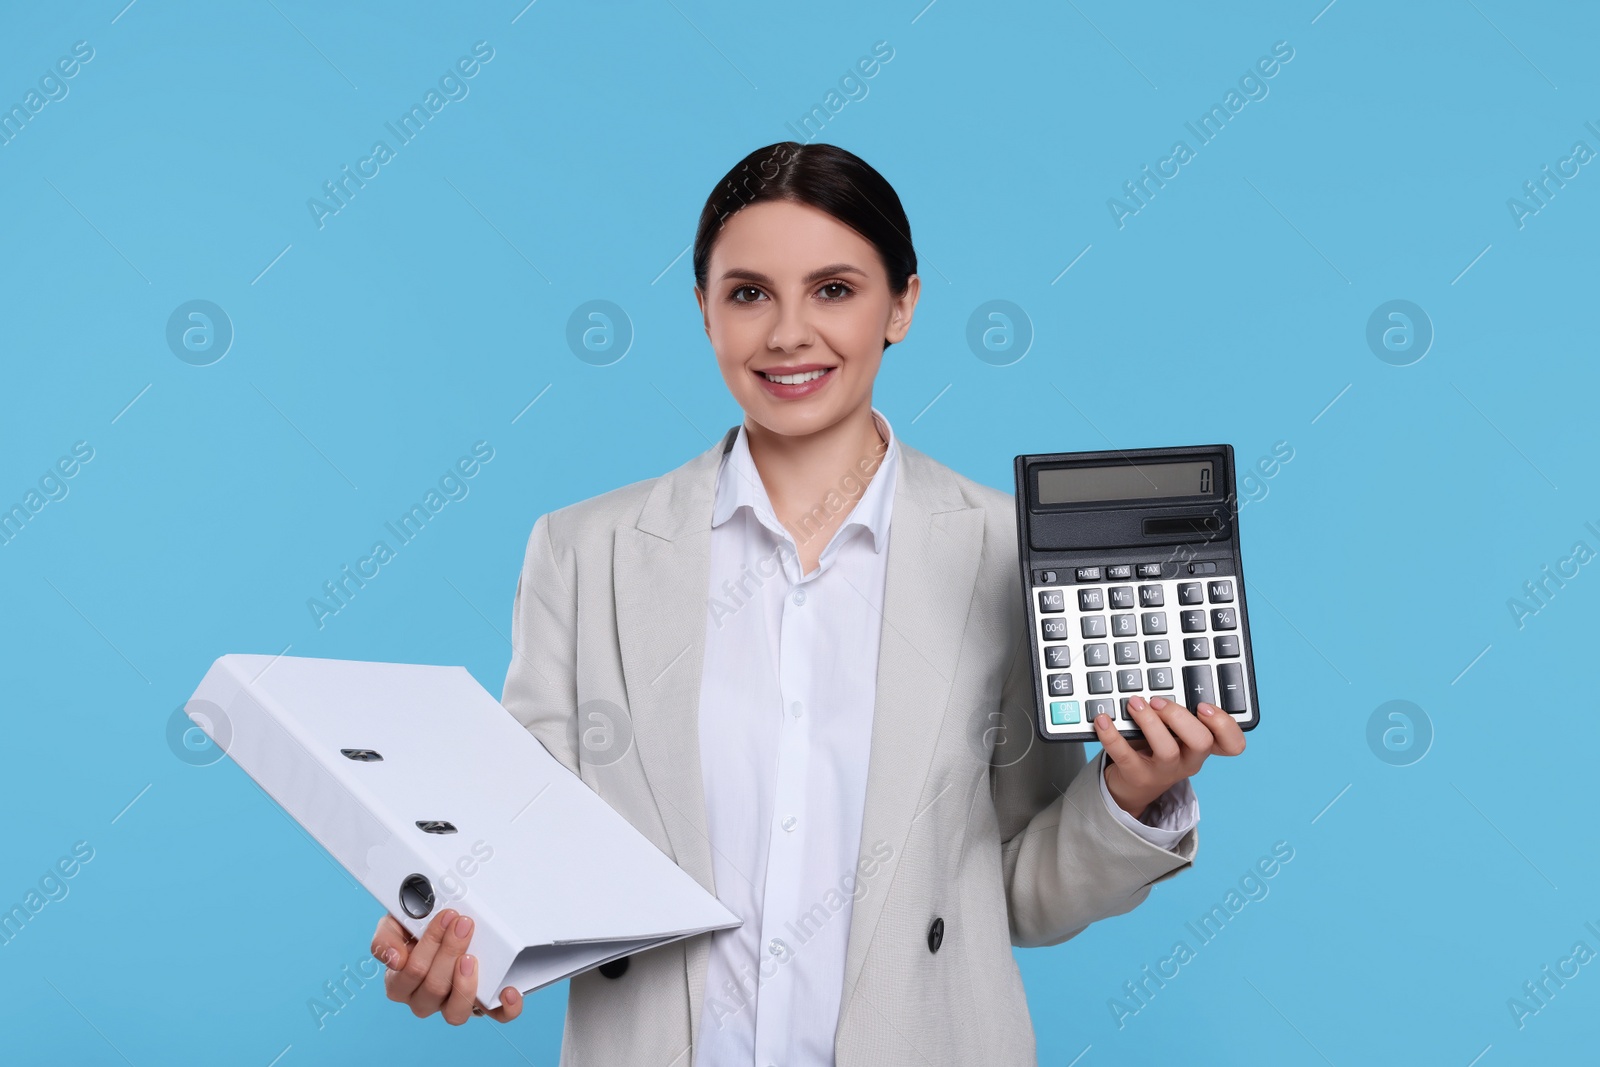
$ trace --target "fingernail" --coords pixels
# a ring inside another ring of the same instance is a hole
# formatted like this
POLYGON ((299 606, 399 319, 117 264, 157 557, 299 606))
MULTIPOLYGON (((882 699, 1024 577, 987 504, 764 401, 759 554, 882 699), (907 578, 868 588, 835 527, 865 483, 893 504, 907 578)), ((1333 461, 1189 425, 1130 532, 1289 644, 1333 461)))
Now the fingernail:
POLYGON ((384 961, 387 967, 396 970, 399 958, 398 953, 394 948, 389 948, 385 950, 384 961))
POLYGON ((461 916, 455 921, 454 928, 454 932, 457 937, 465 938, 469 935, 471 928, 471 920, 465 916, 461 916))
POLYGON ((475 961, 473 956, 469 955, 464 955, 461 960, 461 974, 465 977, 469 977, 474 973, 475 967, 475 961))
POLYGON ((1149 704, 1153 709, 1160 710, 1166 706, 1168 702, 1164 697, 1156 696, 1150 699, 1149 704))
POLYGON ((513 987, 508 987, 502 994, 502 1000, 514 1003, 521 999, 521 992, 513 987))
POLYGON ((456 915, 453 909, 446 908, 439 916, 438 920, 440 924, 441 932, 447 932, 456 915))
POLYGON ((1147 702, 1142 697, 1136 696, 1130 699, 1130 706, 1141 711, 1147 706, 1147 702))
POLYGON ((1201 715, 1208 716, 1212 716, 1216 710, 1213 705, 1203 702, 1198 704, 1197 709, 1201 715))

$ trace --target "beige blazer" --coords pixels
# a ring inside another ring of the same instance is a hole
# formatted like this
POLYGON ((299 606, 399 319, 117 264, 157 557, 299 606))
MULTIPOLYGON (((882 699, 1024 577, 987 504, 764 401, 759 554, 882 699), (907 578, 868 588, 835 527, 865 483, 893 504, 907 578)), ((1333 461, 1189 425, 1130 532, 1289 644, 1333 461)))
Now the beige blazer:
MULTIPOLYGON (((1098 791, 1098 759, 1085 770, 1084 746, 1037 739, 1013 497, 963 477, 903 441, 893 507, 867 791, 835 1049, 837 1065, 1036 1064, 1034 1034, 1012 946, 1048 946, 1070 939, 1093 921, 1132 910, 1159 881, 1192 863, 1198 842, 1193 830, 1171 852, 1149 843, 1113 818, 1098 791)), ((712 507, 718 462, 736 438, 736 425, 714 446, 660 477, 636 482, 540 516, 532 530, 514 604, 513 654, 501 702, 545 747, 708 890, 715 892, 696 725, 707 606, 712 507)), ((571 978, 561 1067, 691 1067, 701 1018, 710 933, 633 955, 619 975, 615 964, 571 978)))

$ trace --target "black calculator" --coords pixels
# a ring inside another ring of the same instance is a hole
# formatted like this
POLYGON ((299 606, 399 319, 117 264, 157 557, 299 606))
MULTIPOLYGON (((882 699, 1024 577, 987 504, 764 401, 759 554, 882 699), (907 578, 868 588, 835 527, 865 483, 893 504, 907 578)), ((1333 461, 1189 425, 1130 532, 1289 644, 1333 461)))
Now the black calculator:
POLYGON ((1233 448, 1221 445, 1024 455, 1014 457, 1021 579, 1027 604, 1038 732, 1044 740, 1095 741, 1094 719, 1104 711, 1126 738, 1143 737, 1127 708, 1132 696, 1164 696, 1193 710, 1202 701, 1222 709, 1249 731, 1259 719, 1239 538, 1233 448))

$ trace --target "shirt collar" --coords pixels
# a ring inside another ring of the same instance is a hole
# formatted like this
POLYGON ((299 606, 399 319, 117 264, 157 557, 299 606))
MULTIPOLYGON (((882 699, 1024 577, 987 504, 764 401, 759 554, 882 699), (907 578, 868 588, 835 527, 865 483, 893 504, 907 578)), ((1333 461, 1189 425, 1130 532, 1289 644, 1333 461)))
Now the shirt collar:
MULTIPOLYGON (((716 527, 728 520, 741 506, 749 506, 760 522, 780 538, 793 538, 774 515, 769 497, 750 454, 745 426, 741 423, 733 445, 723 457, 718 474, 712 526, 716 527)), ((824 551, 831 555, 834 546, 851 527, 862 526, 871 533, 874 552, 881 553, 886 545, 898 468, 897 440, 886 417, 875 406, 870 412, 888 448, 866 489, 824 551)), ((848 497, 848 485, 843 484, 835 487, 841 505, 848 497)))

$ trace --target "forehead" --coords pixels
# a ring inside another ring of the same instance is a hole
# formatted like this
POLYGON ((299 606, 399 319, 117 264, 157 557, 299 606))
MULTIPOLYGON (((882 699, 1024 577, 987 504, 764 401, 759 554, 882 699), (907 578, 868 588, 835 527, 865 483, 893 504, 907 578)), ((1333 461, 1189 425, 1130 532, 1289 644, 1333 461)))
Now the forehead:
POLYGON ((734 268, 756 269, 775 276, 804 274, 810 268, 825 262, 848 262, 869 273, 881 269, 874 246, 854 230, 826 212, 807 204, 785 201, 764 201, 743 208, 726 220, 711 253, 711 274, 734 268))

